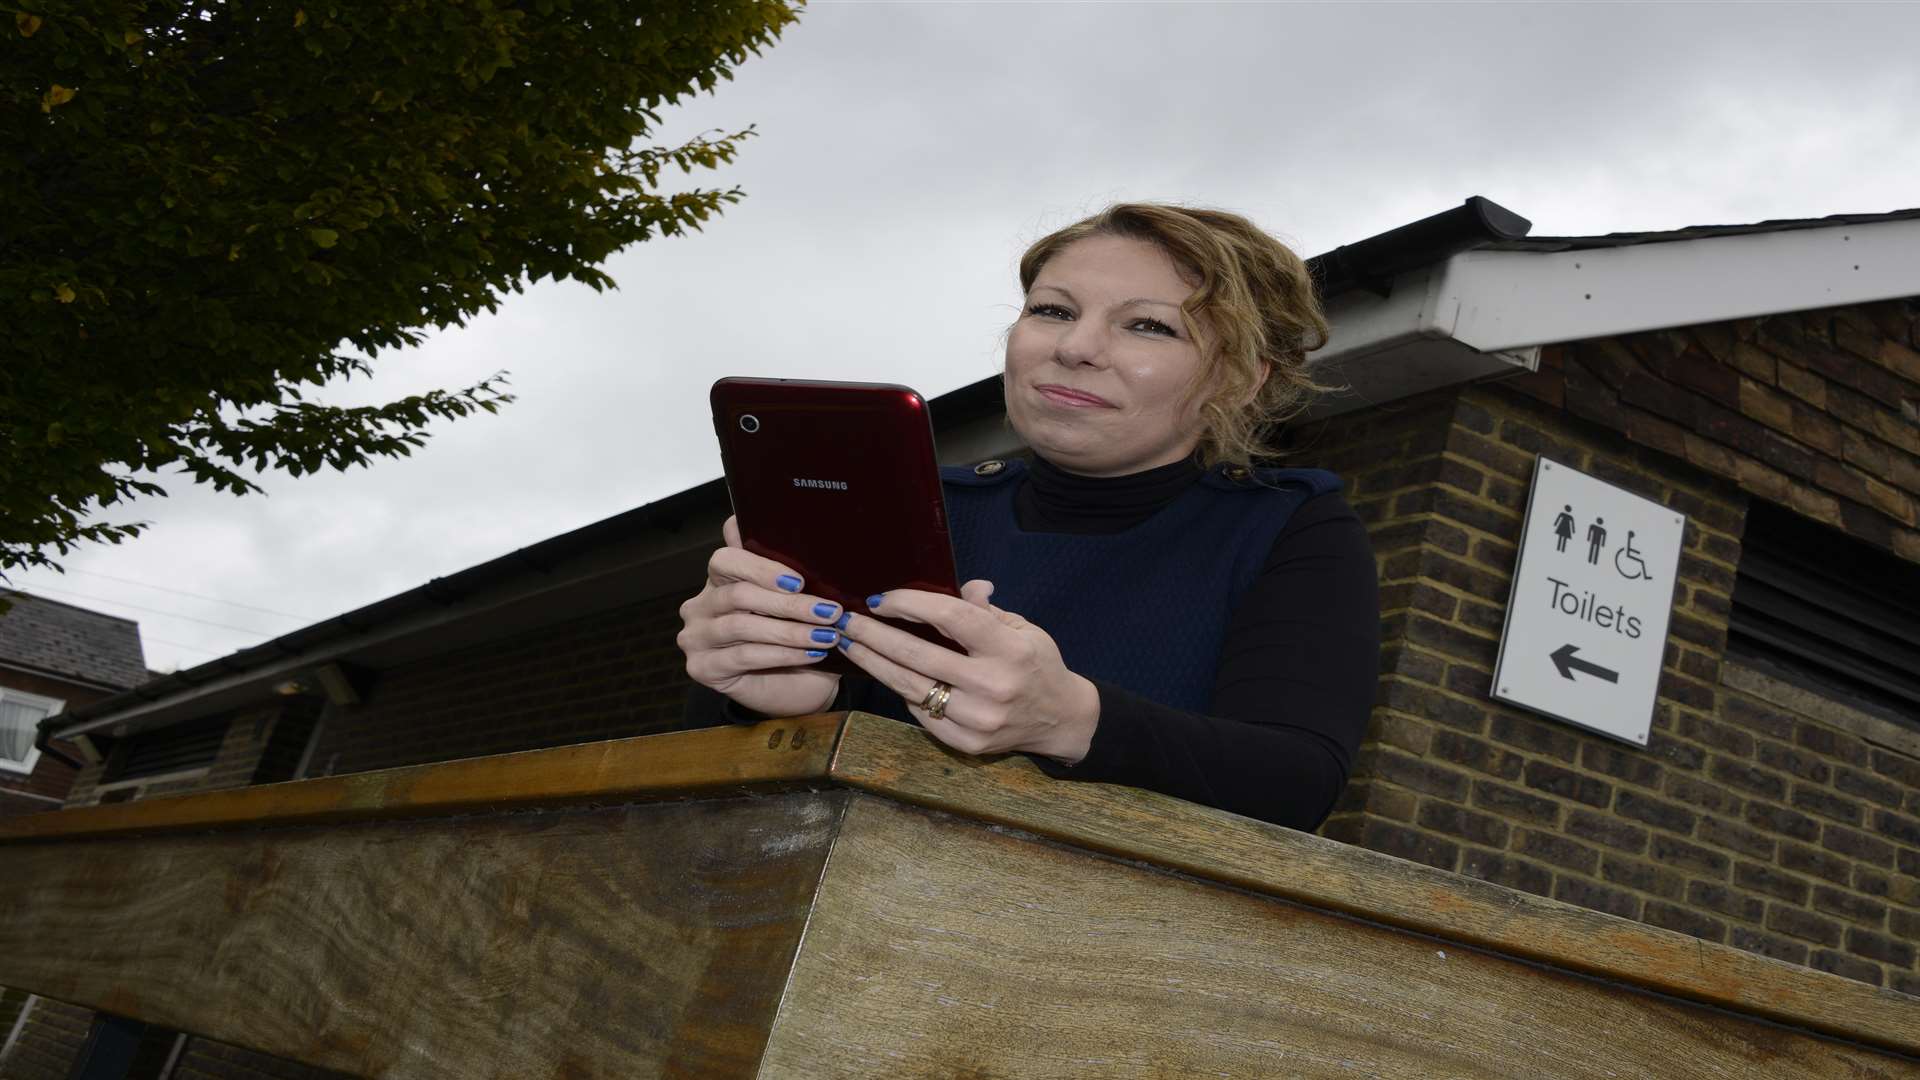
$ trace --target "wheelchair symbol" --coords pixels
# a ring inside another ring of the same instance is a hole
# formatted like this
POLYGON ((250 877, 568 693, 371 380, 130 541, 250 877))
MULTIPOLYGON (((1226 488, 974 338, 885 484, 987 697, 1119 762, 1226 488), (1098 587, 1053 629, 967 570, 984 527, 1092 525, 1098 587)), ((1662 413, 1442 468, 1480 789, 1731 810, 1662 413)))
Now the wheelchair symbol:
POLYGON ((1615 553, 1614 560, 1617 572, 1626 580, 1652 580, 1640 553, 1635 550, 1633 543, 1634 532, 1629 531, 1624 545, 1615 553))

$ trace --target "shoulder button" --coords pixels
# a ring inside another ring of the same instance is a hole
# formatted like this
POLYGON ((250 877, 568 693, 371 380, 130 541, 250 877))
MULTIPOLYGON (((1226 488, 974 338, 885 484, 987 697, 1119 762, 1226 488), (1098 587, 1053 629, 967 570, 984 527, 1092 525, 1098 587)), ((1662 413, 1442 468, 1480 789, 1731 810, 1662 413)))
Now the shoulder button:
POLYGON ((975 474, 981 476, 994 476, 1005 469, 1006 463, 1000 460, 989 460, 980 463, 974 467, 975 474))
POLYGON ((1232 481, 1242 483, 1247 481, 1252 476, 1250 468, 1239 465, 1228 466, 1225 472, 1225 476, 1232 481))

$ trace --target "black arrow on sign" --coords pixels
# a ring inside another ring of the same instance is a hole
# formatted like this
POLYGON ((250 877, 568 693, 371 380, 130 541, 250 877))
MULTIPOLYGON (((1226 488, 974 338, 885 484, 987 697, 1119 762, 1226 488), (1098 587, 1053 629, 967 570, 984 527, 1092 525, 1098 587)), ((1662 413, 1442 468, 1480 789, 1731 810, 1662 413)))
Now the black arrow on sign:
POLYGON ((1578 670, 1599 677, 1609 682, 1618 683, 1618 672, 1614 671, 1575 657, 1578 647, 1569 642, 1553 652, 1550 656, 1561 676, 1569 680, 1573 679, 1572 670, 1578 670))

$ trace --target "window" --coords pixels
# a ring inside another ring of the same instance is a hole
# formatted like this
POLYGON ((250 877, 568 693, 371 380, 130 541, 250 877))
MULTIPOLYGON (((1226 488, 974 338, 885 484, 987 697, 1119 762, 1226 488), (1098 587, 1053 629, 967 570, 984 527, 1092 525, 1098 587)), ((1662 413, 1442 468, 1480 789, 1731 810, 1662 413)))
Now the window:
POLYGON ((101 779, 101 785, 174 774, 204 768, 214 763, 232 719, 225 715, 138 732, 118 740, 109 754, 101 779))
POLYGON ((0 687, 0 771, 25 774, 33 771, 41 751, 34 745, 41 720, 62 710, 64 701, 0 687))
POLYGON ((1920 723, 1920 566, 1774 505, 1756 499, 1750 507, 1732 602, 1728 652, 1814 689, 1910 724, 1920 723))

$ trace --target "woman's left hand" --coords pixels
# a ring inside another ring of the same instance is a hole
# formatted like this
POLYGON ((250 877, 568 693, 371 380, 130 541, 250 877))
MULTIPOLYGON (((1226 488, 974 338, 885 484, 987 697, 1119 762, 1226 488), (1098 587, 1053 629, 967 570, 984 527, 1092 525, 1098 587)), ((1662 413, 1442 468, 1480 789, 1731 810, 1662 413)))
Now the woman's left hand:
POLYGON ((927 642, 874 616, 852 615, 843 630, 841 647, 850 660, 902 697, 923 727, 943 743, 972 756, 1023 750, 1074 765, 1086 755, 1099 717, 1099 695, 1092 682, 1066 668, 1054 640, 1038 626, 988 603, 992 583, 972 580, 962 588, 962 598, 902 588, 881 595, 869 610, 930 625, 967 651, 959 652, 927 642), (936 681, 952 687, 941 718, 933 718, 922 705, 936 681))

